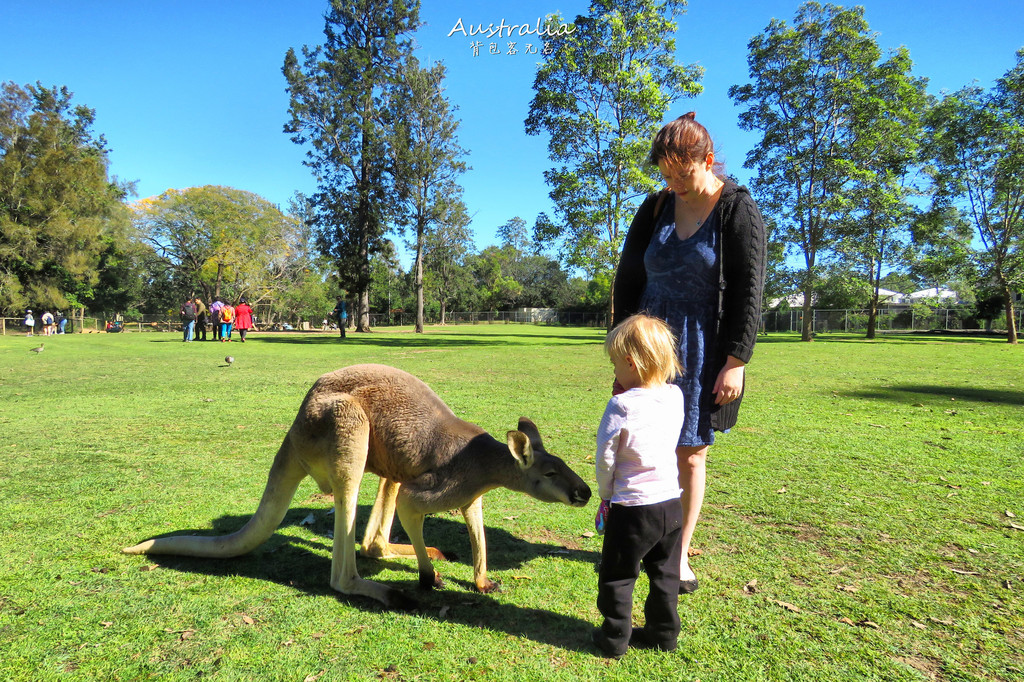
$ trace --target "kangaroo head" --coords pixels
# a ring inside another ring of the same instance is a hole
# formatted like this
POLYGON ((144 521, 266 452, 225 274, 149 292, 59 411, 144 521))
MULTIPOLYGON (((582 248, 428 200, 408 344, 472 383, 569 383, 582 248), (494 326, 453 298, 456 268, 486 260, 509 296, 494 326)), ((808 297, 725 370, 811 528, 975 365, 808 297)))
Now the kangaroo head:
POLYGON ((591 488, 558 457, 550 454, 545 450, 537 426, 528 418, 520 418, 517 430, 507 432, 507 440, 509 449, 518 464, 522 480, 521 487, 516 488, 543 502, 559 502, 573 506, 585 506, 591 496, 591 488))

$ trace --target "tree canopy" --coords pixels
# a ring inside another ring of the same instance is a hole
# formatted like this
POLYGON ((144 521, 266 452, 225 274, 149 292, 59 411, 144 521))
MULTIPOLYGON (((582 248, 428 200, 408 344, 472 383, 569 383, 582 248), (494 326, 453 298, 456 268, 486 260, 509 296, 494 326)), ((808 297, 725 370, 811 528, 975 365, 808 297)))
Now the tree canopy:
MULTIPOLYGON (((544 173, 556 209, 554 219, 542 214, 535 226, 538 241, 559 243, 561 259, 593 276, 614 269, 621 241, 640 199, 657 187, 658 177, 646 162, 651 140, 661 125, 669 106, 681 97, 699 94, 702 68, 696 65, 684 66, 674 61, 676 20, 684 11, 685 2, 678 0, 592 0, 587 14, 575 17, 574 31, 553 41, 553 51, 539 68, 534 84, 535 92, 525 124, 528 135, 547 133, 550 158, 558 165, 544 173)), ((556 15, 548 21, 561 22, 556 15)))
POLYGON ((60 308, 85 305, 94 295, 93 287, 99 282, 102 255, 110 250, 129 220, 123 201, 132 187, 108 176, 108 152, 104 138, 91 132, 96 112, 82 105, 72 105, 72 93, 65 87, 21 86, 7 81, 0 90, 0 310, 10 314, 31 306, 60 308))
POLYGON ((459 146, 457 134, 459 124, 443 91, 446 68, 439 63, 423 69, 415 57, 410 56, 400 71, 400 81, 396 89, 397 109, 402 113, 397 122, 396 174, 398 194, 404 198, 400 220, 411 228, 414 236, 413 245, 415 256, 413 271, 416 305, 415 331, 422 334, 424 325, 424 252, 428 232, 439 228, 462 203, 462 189, 458 182, 458 176, 467 169, 461 158, 467 153, 459 146))
POLYGON ((849 188, 860 171, 855 161, 857 112, 864 112, 863 99, 871 95, 867 84, 880 54, 875 37, 869 32, 862 7, 845 8, 808 1, 798 9, 793 25, 774 18, 762 33, 752 38, 748 45, 750 83, 731 87, 728 93, 743 110, 739 117, 741 129, 763 131, 762 141, 749 152, 744 166, 758 170, 751 186, 763 211, 777 220, 778 234, 797 249, 804 259, 804 269, 799 274, 804 295, 803 340, 811 340, 811 309, 820 258, 835 249, 840 236, 840 220, 849 207, 849 188))
POLYGON ((384 247, 388 223, 396 214, 395 159, 396 155, 394 93, 399 67, 413 51, 410 33, 418 27, 419 3, 400 0, 332 0, 325 18, 325 44, 311 48, 303 46, 300 60, 294 49, 287 50, 283 68, 290 100, 289 119, 283 128, 295 143, 307 146, 307 162, 316 177, 318 190, 312 198, 320 248, 335 261, 339 284, 357 294, 356 330, 368 330, 369 314, 370 258, 384 247))
POLYGON ((986 92, 977 85, 967 86, 944 97, 929 113, 929 153, 935 164, 932 175, 934 183, 933 211, 953 213, 974 227, 981 246, 970 253, 981 271, 988 274, 992 285, 1004 299, 1009 343, 1017 342, 1013 296, 1024 284, 1024 115, 1024 48, 1017 53, 1017 64, 999 82, 994 92, 986 92))
POLYGON ((220 186, 204 186, 177 190, 168 190, 160 196, 140 200, 134 205, 136 222, 140 233, 176 275, 175 279, 184 289, 183 297, 201 291, 206 302, 225 295, 234 298, 245 296, 255 300, 270 286, 275 272, 274 262, 287 252, 288 236, 297 228, 294 221, 265 199, 251 192, 220 186))

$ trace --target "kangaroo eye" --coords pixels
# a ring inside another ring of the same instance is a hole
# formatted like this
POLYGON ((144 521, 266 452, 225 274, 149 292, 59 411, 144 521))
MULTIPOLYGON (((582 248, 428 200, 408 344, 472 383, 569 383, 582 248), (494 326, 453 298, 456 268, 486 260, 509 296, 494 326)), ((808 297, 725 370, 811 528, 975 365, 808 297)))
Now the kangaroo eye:
POLYGON ((557 476, 557 472, 553 471, 548 472, 543 475, 547 478, 552 478, 557 476))

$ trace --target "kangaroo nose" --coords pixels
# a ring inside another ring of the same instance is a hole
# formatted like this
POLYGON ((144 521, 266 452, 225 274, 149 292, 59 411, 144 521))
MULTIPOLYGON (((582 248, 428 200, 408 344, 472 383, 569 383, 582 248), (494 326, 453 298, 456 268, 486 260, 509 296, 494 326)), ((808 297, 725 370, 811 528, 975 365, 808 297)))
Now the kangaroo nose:
POLYGON ((589 500, 592 493, 588 486, 584 488, 575 490, 573 497, 573 503, 577 506, 584 506, 589 500))

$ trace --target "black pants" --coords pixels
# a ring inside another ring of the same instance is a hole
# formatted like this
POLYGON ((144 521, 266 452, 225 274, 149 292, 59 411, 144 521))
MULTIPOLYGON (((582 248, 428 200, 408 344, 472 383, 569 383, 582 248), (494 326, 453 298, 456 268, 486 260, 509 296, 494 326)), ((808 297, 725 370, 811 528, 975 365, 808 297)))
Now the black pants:
POLYGON ((650 589, 644 606, 645 630, 650 644, 674 646, 680 631, 680 621, 677 609, 679 589, 679 573, 681 553, 682 511, 680 502, 678 498, 657 504, 640 506, 611 505, 602 551, 597 605, 604 618, 601 628, 611 647, 625 652, 633 628, 631 618, 634 586, 642 563, 649 579, 650 589))
POLYGON ((198 317, 197 319, 194 338, 198 341, 200 340, 207 341, 206 321, 206 315, 198 317))

